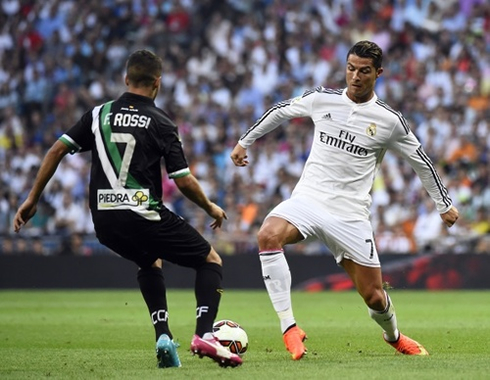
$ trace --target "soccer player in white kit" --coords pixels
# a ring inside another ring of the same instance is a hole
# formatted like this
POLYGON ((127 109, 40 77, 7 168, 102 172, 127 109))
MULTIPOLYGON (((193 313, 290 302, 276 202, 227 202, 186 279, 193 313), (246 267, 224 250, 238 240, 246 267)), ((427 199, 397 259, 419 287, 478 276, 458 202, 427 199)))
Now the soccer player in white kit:
POLYGON ((268 214, 258 233, 259 254, 264 281, 273 306, 279 317, 285 345, 294 360, 300 360, 308 351, 303 344, 307 334, 296 325, 291 302, 291 276, 283 249, 284 245, 296 243, 312 236, 325 243, 333 254, 337 263, 347 272, 367 306, 370 317, 382 327, 384 340, 401 353, 409 355, 428 355, 427 350, 416 341, 400 333, 393 304, 383 288, 381 269, 369 216, 371 202, 370 191, 378 168, 387 149, 392 150, 409 162, 434 202, 446 226, 451 227, 458 218, 458 210, 453 206, 447 190, 430 159, 426 154, 403 116, 378 98, 374 91, 376 80, 382 73, 382 50, 372 41, 359 41, 348 51, 346 67, 346 88, 335 90, 319 87, 305 92, 302 96, 281 102, 266 111, 240 139, 231 154, 231 158, 236 166, 248 166, 247 149, 254 141, 277 127, 286 120, 308 116, 314 123, 314 136, 309 157, 306 162, 300 179, 293 191, 290 199, 283 201, 268 214))

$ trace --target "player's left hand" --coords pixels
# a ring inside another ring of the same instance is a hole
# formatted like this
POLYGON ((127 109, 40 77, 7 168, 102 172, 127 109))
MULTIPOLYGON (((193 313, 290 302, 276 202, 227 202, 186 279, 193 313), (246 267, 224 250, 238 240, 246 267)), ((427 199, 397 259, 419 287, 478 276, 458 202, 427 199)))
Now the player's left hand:
POLYGON ((452 227, 459 217, 459 212, 456 207, 452 206, 450 210, 443 214, 441 214, 441 217, 443 221, 447 227, 452 227))

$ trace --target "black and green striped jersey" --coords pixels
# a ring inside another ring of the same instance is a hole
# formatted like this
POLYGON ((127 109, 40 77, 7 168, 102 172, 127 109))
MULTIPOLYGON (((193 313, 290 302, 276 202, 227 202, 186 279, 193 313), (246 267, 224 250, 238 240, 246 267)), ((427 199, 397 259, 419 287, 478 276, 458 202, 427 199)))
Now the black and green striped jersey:
POLYGON ((71 148, 71 154, 92 150, 92 165, 90 183, 90 206, 95 223, 97 216, 115 210, 125 210, 136 213, 149 220, 160 220, 160 212, 164 206, 162 200, 162 176, 161 163, 163 159, 169 178, 175 178, 188 175, 190 171, 184 154, 177 127, 163 110, 156 107, 152 99, 131 93, 124 93, 120 98, 96 107, 82 116, 80 120, 59 139, 71 148))

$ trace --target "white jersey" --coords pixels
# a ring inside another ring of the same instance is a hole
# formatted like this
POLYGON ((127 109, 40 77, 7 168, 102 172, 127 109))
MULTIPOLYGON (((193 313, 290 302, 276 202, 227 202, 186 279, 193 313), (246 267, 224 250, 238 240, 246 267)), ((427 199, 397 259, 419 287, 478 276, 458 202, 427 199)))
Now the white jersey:
POLYGON ((302 117, 310 117, 314 124, 314 136, 310 153, 299 181, 293 191, 292 197, 301 196, 316 200, 327 207, 330 212, 342 216, 346 219, 368 218, 370 213, 371 199, 370 193, 376 173, 387 149, 391 150, 405 158, 419 176, 423 185, 435 203, 439 213, 447 212, 452 204, 448 192, 431 161, 410 129, 407 121, 400 112, 394 110, 374 95, 372 99, 364 103, 356 103, 349 99, 346 93, 347 89, 334 90, 319 87, 305 92, 302 96, 278 103, 267 111, 239 140, 241 147, 248 148, 257 139, 277 127, 286 120, 302 117))

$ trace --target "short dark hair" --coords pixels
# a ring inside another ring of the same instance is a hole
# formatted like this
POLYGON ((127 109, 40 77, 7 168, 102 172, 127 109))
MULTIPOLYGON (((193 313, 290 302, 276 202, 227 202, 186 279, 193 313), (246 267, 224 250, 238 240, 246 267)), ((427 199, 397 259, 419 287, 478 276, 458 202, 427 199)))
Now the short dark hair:
POLYGON ((352 54, 364 58, 371 58, 374 68, 378 69, 382 66, 383 54, 382 49, 375 43, 367 40, 363 40, 358 42, 350 48, 347 55, 347 59, 352 54))
POLYGON ((149 50, 144 49, 142 50, 138 50, 132 53, 129 57, 126 64, 126 74, 130 83, 136 87, 150 87, 157 78, 161 76, 163 68, 163 64, 161 58, 149 50))

